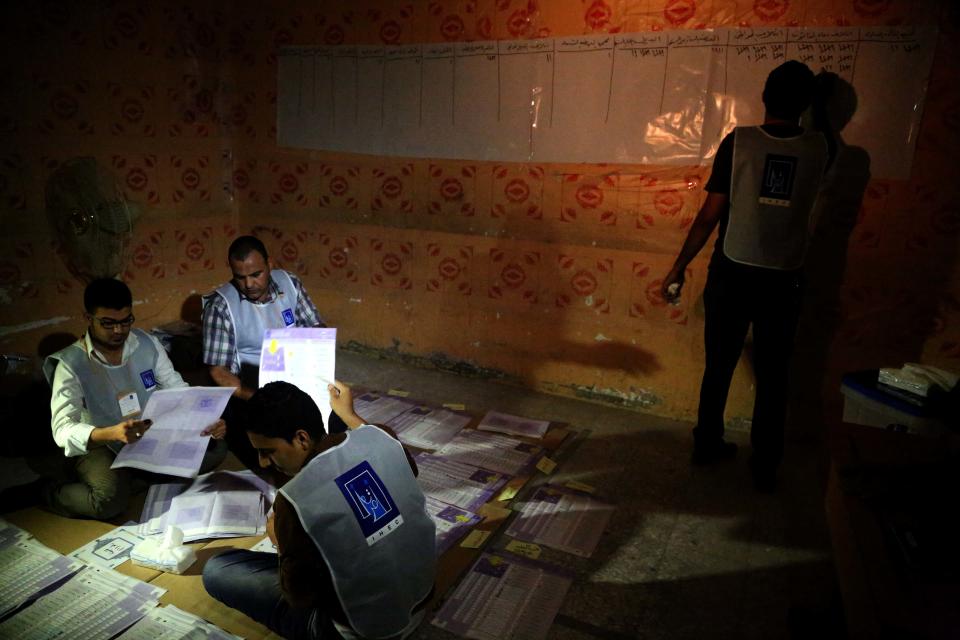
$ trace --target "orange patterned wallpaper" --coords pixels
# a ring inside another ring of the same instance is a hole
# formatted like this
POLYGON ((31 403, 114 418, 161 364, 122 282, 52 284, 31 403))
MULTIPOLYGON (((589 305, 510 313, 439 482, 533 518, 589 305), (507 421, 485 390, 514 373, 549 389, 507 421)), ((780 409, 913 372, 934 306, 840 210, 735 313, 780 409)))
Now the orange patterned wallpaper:
MULTIPOLYGON (((263 235, 277 260, 303 277, 326 319, 340 329, 341 343, 429 359, 439 366, 507 378, 551 391, 616 402, 671 416, 692 417, 702 366, 702 289, 709 249, 692 266, 682 305, 667 308, 655 293, 701 201, 708 167, 524 164, 412 159, 299 151, 275 146, 275 48, 282 44, 403 43, 731 26, 940 24, 941 34, 910 182, 870 181, 861 207, 852 204, 819 232, 797 362, 797 404, 814 420, 821 396, 834 408, 840 372, 919 359, 960 370, 960 312, 955 259, 960 231, 953 152, 958 148, 960 96, 955 68, 958 15, 952 3, 898 0, 549 0, 453 0, 417 2, 268 2, 237 8, 225 1, 140 3, 106 0, 89 12, 66 0, 5 9, 3 72, 7 87, 0 99, 0 210, 6 231, 0 243, 0 346, 30 351, 45 332, 78 328, 80 286, 53 256, 56 246, 43 218, 44 178, 69 156, 94 155, 114 172, 142 213, 126 274, 139 301, 137 315, 148 325, 176 318, 190 292, 206 290, 225 278, 224 252, 232 236, 252 229, 263 235)), ((750 416, 752 377, 746 358, 732 389, 728 417, 750 416)))

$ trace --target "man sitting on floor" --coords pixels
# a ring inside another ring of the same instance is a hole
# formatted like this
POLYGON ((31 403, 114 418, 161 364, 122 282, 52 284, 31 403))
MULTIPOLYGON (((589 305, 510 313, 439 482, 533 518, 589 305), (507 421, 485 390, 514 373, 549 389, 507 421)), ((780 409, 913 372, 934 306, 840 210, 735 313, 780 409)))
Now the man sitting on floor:
POLYGON ((425 498, 415 478, 415 464, 401 443, 384 428, 366 424, 354 411, 351 390, 340 382, 329 386, 332 407, 350 429, 347 433, 326 434, 320 410, 307 394, 287 382, 273 382, 258 390, 250 400, 247 433, 263 467, 271 466, 293 478, 279 490, 267 529, 279 555, 234 549, 208 560, 203 571, 204 586, 213 597, 246 614, 286 638, 404 638, 419 625, 432 592, 435 569, 435 528, 425 510, 425 498))
MULTIPOLYGON (((154 390, 189 386, 176 370, 158 340, 142 330, 133 329, 132 294, 126 284, 116 279, 96 279, 87 286, 84 295, 85 316, 89 322, 86 332, 77 342, 49 356, 44 363, 44 373, 52 387, 51 408, 53 438, 64 454, 50 459, 28 461, 39 473, 52 476, 35 484, 39 500, 54 512, 69 517, 109 519, 126 509, 131 493, 140 485, 145 474, 128 469, 110 469, 116 455, 124 444, 138 441, 150 424, 138 418, 154 390)), ((219 466, 226 454, 226 447, 222 440, 226 427, 221 419, 203 432, 214 437, 202 462, 201 473, 219 466)))

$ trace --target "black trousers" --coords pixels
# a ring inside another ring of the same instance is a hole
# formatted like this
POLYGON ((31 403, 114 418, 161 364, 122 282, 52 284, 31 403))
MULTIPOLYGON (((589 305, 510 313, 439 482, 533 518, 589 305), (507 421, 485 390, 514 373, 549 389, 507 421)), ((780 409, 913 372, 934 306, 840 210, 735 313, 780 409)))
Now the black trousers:
MULTIPOLYGON (((250 443, 246 433, 248 422, 248 416, 247 401, 235 397, 231 397, 222 417, 227 424, 227 433, 225 439, 229 449, 247 468, 255 471, 259 469, 259 461, 257 452, 250 443)), ((255 389, 259 387, 258 380, 258 367, 242 365, 240 377, 243 385, 255 389)), ((328 433, 340 433, 347 431, 347 426, 336 413, 331 413, 328 422, 325 426, 328 433)))
POLYGON ((788 391, 788 373, 802 298, 802 275, 796 271, 783 271, 753 267, 715 260, 710 269, 704 294, 705 312, 705 369, 701 386, 697 425, 694 430, 695 445, 708 447, 722 439, 724 432, 724 411, 733 374, 742 352, 748 329, 753 325, 753 361, 756 383, 756 389, 751 436, 754 466, 775 469, 782 459, 788 391))

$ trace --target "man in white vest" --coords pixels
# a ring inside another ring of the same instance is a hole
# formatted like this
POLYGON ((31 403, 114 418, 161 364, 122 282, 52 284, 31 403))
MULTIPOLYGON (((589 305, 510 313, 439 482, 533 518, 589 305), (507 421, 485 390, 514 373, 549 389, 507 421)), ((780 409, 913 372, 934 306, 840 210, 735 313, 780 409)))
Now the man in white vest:
POLYGON ((693 464, 706 464, 736 456, 736 444, 724 441, 724 411, 731 381, 751 323, 753 331, 756 395, 751 433, 752 455, 749 463, 757 490, 772 491, 783 452, 783 436, 787 399, 787 375, 802 296, 802 267, 813 221, 811 214, 828 160, 827 142, 822 134, 803 130, 798 121, 812 101, 816 81, 808 66, 789 60, 770 72, 762 96, 766 112, 762 126, 736 127, 720 144, 706 188, 707 195, 671 271, 663 280, 661 294, 670 303, 679 297, 687 268, 719 223, 719 232, 704 291, 706 365, 701 385, 697 424, 694 430, 693 464))
POLYGON ((249 404, 248 436, 264 467, 270 466, 292 478, 280 489, 273 507, 275 516, 268 523, 268 534, 277 548, 277 555, 234 549, 210 559, 203 569, 203 585, 213 597, 243 612, 285 638, 404 638, 420 623, 433 589, 435 569, 435 528, 425 509, 425 498, 417 482, 415 462, 400 442, 385 428, 368 425, 355 413, 350 389, 341 383, 330 384, 331 404, 349 428, 348 432, 326 435, 320 410, 307 394, 287 382, 272 382, 256 392, 249 404))
MULTIPOLYGON (((132 296, 126 284, 114 279, 96 279, 86 287, 84 295, 85 316, 88 322, 86 332, 77 342, 49 356, 44 363, 44 373, 52 387, 51 406, 51 426, 54 440, 64 453, 56 460, 41 461, 39 470, 47 471, 51 461, 58 467, 52 477, 41 480, 39 497, 50 510, 68 517, 107 519, 117 515, 126 508, 131 493, 149 480, 150 475, 127 469, 110 469, 111 464, 122 445, 139 440, 151 424, 138 418, 152 393, 158 389, 188 386, 173 366, 164 348, 155 337, 139 329, 133 329, 132 296)), ((213 437, 201 467, 202 472, 216 468, 227 453, 222 439, 227 427, 221 419, 203 432, 213 437)))
MULTIPOLYGON (((242 236, 233 241, 228 250, 228 262, 232 275, 232 279, 204 298, 203 323, 203 358, 216 385, 237 388, 225 415, 228 425, 227 440, 231 449, 247 467, 257 468, 257 460, 245 436, 246 403, 258 387, 259 363, 264 330, 291 327, 321 327, 325 325, 302 283, 293 273, 275 268, 264 244, 255 236, 242 236)), ((338 420, 332 420, 331 432, 342 431, 347 428, 338 420)))

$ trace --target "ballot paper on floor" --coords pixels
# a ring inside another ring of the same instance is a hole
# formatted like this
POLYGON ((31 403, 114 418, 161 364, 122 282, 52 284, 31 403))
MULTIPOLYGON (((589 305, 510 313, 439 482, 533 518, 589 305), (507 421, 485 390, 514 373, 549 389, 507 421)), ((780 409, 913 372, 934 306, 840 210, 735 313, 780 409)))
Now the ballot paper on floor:
POLYGON ((233 635, 198 617, 171 605, 153 608, 135 624, 114 640, 242 640, 239 636, 233 635))
POLYGON ((497 472, 427 453, 421 453, 415 457, 418 470, 417 480, 425 495, 469 511, 475 511, 490 500, 497 491, 509 480, 509 476, 497 472))
POLYGON ((523 472, 531 470, 543 451, 542 447, 523 442, 510 437, 465 428, 447 444, 435 453, 447 459, 488 469, 509 475, 518 475, 523 472))
MULTIPOLYGON (((5 522, 0 531, 0 616, 6 615, 44 590, 82 569, 85 565, 78 560, 66 557, 41 544, 26 532, 5 522)), ((1 632, 0 637, 17 637, 15 636, 4 636, 1 632)))
POLYGON ((536 543, 584 557, 591 556, 616 507, 584 493, 554 485, 543 485, 535 490, 531 497, 514 505, 513 509, 519 512, 509 525, 506 534, 518 539, 536 543))
POLYGON ((70 553, 70 557, 80 560, 87 564, 108 568, 115 568, 129 559, 131 551, 136 545, 145 539, 137 533, 138 523, 131 523, 111 530, 70 553))
POLYGON ((480 430, 541 439, 548 429, 550 421, 538 420, 492 411, 488 411, 476 428, 480 430))
POLYGON ((410 400, 382 394, 375 392, 366 392, 354 398, 354 408, 357 415, 369 424, 385 424, 392 419, 416 407, 416 403, 410 400))
POLYGON ((165 590, 109 569, 87 566, 74 576, 0 624, 0 638, 15 638, 22 640, 65 638, 72 640, 99 640, 113 637, 136 622, 157 605, 165 590))
POLYGON ((421 449, 436 450, 446 445, 470 422, 471 416, 444 409, 418 406, 390 419, 386 423, 397 435, 404 444, 421 449))
POLYGON ((161 534, 168 525, 175 525, 183 531, 183 540, 187 542, 208 538, 220 538, 259 535, 265 533, 266 515, 275 496, 275 489, 250 471, 218 471, 199 476, 192 484, 175 483, 154 485, 148 490, 138 532, 141 536, 161 534))
POLYGON ((426 495, 426 512, 435 525, 436 552, 438 557, 448 549, 461 538, 474 526, 481 522, 483 518, 472 512, 453 505, 448 504, 426 495))
POLYGON ((336 336, 337 330, 333 328, 302 328, 293 327, 284 329, 266 329, 262 343, 258 384, 262 387, 271 382, 282 381, 291 383, 309 395, 320 409, 325 425, 329 424, 330 406, 328 386, 335 378, 336 336))
POLYGON ((572 583, 572 576, 545 564, 504 554, 483 553, 471 568, 432 620, 433 624, 462 637, 484 640, 540 640, 547 637, 548 632, 572 583))
POLYGON ((188 478, 195 477, 199 471, 210 437, 200 434, 220 418, 234 389, 230 387, 186 387, 158 390, 150 396, 141 418, 152 420, 152 424, 140 440, 123 446, 110 468, 136 468, 156 473, 188 478))

